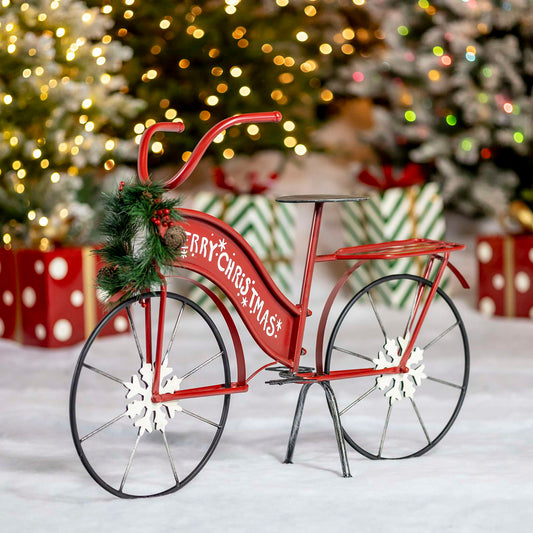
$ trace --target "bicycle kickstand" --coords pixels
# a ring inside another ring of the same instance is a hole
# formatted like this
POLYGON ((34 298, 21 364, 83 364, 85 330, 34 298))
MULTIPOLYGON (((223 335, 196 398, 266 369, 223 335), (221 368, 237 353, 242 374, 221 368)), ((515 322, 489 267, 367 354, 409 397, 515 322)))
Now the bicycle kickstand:
MULTIPOLYGON (((337 404, 334 392, 329 383, 330 382, 318 382, 323 388, 333 423, 340 458, 343 477, 352 477, 350 471, 349 464, 346 451, 346 447, 337 404)), ((299 395, 289 439, 286 456, 284 462, 286 464, 292 464, 293 455, 298 435, 305 402, 307 395, 309 389, 314 382, 304 383, 299 395)))

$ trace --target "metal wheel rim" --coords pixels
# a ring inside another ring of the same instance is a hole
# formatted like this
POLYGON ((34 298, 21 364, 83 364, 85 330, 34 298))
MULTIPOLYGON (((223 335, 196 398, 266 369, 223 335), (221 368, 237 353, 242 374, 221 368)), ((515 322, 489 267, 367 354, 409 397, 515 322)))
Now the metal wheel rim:
MULTIPOLYGON (((71 432, 76 450, 82 463, 89 474, 97 484, 115 496, 126 499, 147 498, 166 495, 181 489, 195 477, 205 465, 213 453, 219 442, 226 423, 229 409, 230 395, 225 395, 224 397, 219 426, 204 456, 195 468, 182 480, 173 487, 153 494, 139 495, 131 494, 118 490, 103 480, 93 468, 85 454, 79 435, 77 427, 76 406, 76 400, 80 375, 83 364, 92 345, 103 329, 117 314, 127 307, 143 299, 160 297, 161 291, 154 291, 131 298, 120 304, 105 315, 90 335, 83 347, 76 365, 71 385, 69 401, 69 415, 71 432)), ((225 387, 231 387, 231 380, 229 363, 226 349, 220 333, 212 320, 202 308, 194 302, 183 296, 168 291, 167 298, 183 302, 199 313, 206 322, 223 350, 222 358, 225 378, 225 387)))
MULTIPOLYGON (((439 287, 437 292, 444 300, 455 317, 461 334, 462 343, 464 348, 464 367, 463 380, 461 386, 461 391, 455 407, 448 421, 443 428, 431 442, 416 452, 399 457, 383 457, 370 453, 355 442, 343 427, 343 434, 345 439, 351 447, 364 456, 370 459, 377 460, 394 460, 420 456, 432 449, 447 433, 455 421, 463 404, 468 384, 470 364, 469 345, 464 323, 456 307, 448 295, 439 287)), ((433 285, 431 282, 421 277, 409 274, 386 275, 370 283, 353 296, 343 309, 337 320, 331 333, 326 352, 324 367, 326 373, 330 372, 331 356, 335 339, 344 319, 354 304, 358 301, 369 291, 373 288, 383 283, 394 280, 407 279, 429 286, 433 285)))

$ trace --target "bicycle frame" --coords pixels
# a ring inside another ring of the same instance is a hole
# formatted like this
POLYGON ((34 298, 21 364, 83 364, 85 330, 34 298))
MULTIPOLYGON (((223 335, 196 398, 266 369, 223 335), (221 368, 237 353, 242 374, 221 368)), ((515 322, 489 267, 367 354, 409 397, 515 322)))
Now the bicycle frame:
MULTIPOLYGON (((277 198, 282 203, 313 203, 313 211, 299 299, 294 304, 280 290, 253 249, 238 232, 223 221, 201 212, 183 208, 180 229, 188 234, 172 266, 179 269, 169 275, 199 288, 219 310, 216 319, 184 295, 167 292, 167 280, 155 260, 151 262, 159 276, 160 291, 147 291, 124 300, 101 320, 83 347, 73 376, 69 405, 71 430, 77 453, 90 476, 109 493, 125 498, 149 497, 168 494, 184 487, 206 464, 218 444, 227 419, 231 394, 247 392, 249 382, 265 368, 279 373, 279 377, 265 382, 271 385, 301 384, 284 462, 291 464, 308 392, 314 383, 323 390, 333 424, 343 477, 351 477, 346 445, 372 459, 396 459, 420 456, 434 447, 451 428, 463 403, 469 375, 469 347, 463 321, 449 296, 439 288, 445 268, 450 268, 465 288, 469 285, 448 260, 451 252, 465 248, 461 244, 427 239, 413 239, 348 247, 324 254, 317 253, 324 203, 366 200, 347 195, 309 194, 277 198), (316 264, 349 260, 348 268, 335 284, 324 304, 316 335, 315 368, 300 366, 306 322, 312 311, 308 308, 316 264), (416 257, 424 260, 423 276, 395 272, 369 282, 345 304, 335 320, 329 318, 342 288, 357 269, 369 261, 416 257), (247 375, 243 344, 229 307, 233 306, 256 344, 269 356, 269 362, 247 375), (112 354, 109 343, 99 341, 102 330, 126 310, 130 329, 112 354), (221 318, 225 321, 235 356, 237 380, 232 382, 228 353, 218 326, 221 318), (378 299, 389 294, 412 308, 388 309, 388 298, 378 299), (104 458, 112 447, 120 464, 112 466, 104 458), (158 434, 145 445, 139 443, 146 433, 158 434), (118 425, 112 431, 107 428, 127 421, 130 433, 118 425), (436 312, 428 312, 436 296, 439 300, 436 312), (355 383, 339 380, 368 377, 355 383), (361 438, 361 425, 370 436, 361 438), (138 329, 144 318, 144 337, 138 329), (134 464, 135 479, 128 476, 134 464), (131 449, 126 465, 124 452, 131 449), (403 407, 392 409, 401 399, 403 407), (216 289, 206 286, 205 277, 216 289), (362 336, 353 332, 359 325, 362 336), (142 446, 142 457, 136 452, 142 446)), ((237 115, 214 126, 201 140, 186 163, 164 186, 168 189, 185 182, 211 141, 228 127, 243 123, 280 121, 280 113, 237 115)), ((139 147, 139 180, 149 181, 147 164, 150 138, 156 131, 183 131, 182 123, 161 123, 148 127, 139 147)), ((166 232, 170 224, 164 220, 156 230, 168 245, 166 232)))
MULTIPOLYGON (((465 280, 449 262, 449 252, 464 249, 463 245, 418 239, 342 248, 329 255, 316 255, 324 202, 316 201, 314 208, 299 303, 294 304, 280 291, 251 247, 238 232, 222 221, 205 213, 187 209, 180 210, 184 220, 183 227, 189 237, 183 249, 183 256, 175 266, 200 274, 211 281, 224 293, 235 308, 258 346, 273 360, 282 364, 297 377, 312 382, 408 372, 407 362, 446 267, 450 267, 463 286, 468 286, 465 280), (324 336, 330 309, 337 295, 352 273, 368 260, 399 258, 425 254, 428 258, 423 277, 429 280, 436 258, 440 263, 427 298, 420 308, 425 287, 419 287, 404 334, 410 333, 410 340, 398 366, 384 369, 369 368, 334 371, 325 374, 323 370, 322 353, 324 336), (341 260, 358 260, 338 281, 325 304, 319 326, 316 350, 316 372, 298 372, 300 359, 303 352, 302 343, 307 318, 311 313, 308 307, 315 264, 341 260)), ((170 394, 159 394, 159 371, 162 360, 166 283, 163 277, 155 357, 155 376, 153 381, 152 402, 163 402, 184 398, 246 392, 248 381, 262 369, 275 363, 267 364, 246 379, 245 363, 241 347, 237 354, 238 381, 232 383, 230 388, 220 385, 191 389, 180 390, 170 394)), ((248 122, 280 121, 280 113, 256 113, 233 117, 216 125, 202 139, 186 164, 166 185, 170 188, 181 184, 189 176, 210 143, 219 133, 232 125, 248 122)), ((146 131, 141 141, 139 160, 139 175, 143 181, 148 179, 147 165, 148 141, 155 131, 183 131, 183 125, 179 123, 162 123, 154 125, 146 131)), ((193 281, 207 293, 224 314, 234 341, 238 336, 234 323, 219 298, 200 283, 193 281)), ((151 332, 147 325, 147 360, 152 363, 151 344, 151 332)), ((152 313, 148 306, 145 313, 152 313)))
MULTIPOLYGON (((419 287, 404 335, 410 332, 410 341, 398 366, 385 369, 368 368, 323 372, 322 347, 329 310, 340 289, 352 273, 369 259, 360 259, 339 281, 333 290, 324 308, 317 337, 316 372, 298 372, 306 320, 311 313, 308 307, 315 263, 343 260, 338 254, 316 255, 323 204, 317 203, 314 211, 299 303, 295 305, 290 302, 276 285, 251 247, 233 228, 216 218, 204 213, 185 209, 181 210, 185 220, 183 227, 189 236, 183 257, 175 266, 200 274, 215 284, 231 301, 251 335, 264 352, 303 380, 316 381, 328 381, 358 377, 408 372, 406 365, 445 269, 449 266, 449 252, 429 255, 423 277, 429 280, 436 259, 440 259, 440 264, 434 276, 433 285, 422 306, 422 297, 425 287, 419 287)), ((191 397, 244 392, 248 390, 248 382, 257 372, 245 380, 245 362, 243 357, 236 358, 240 379, 228 388, 221 385, 192 389, 181 390, 171 394, 159 395, 157 373, 161 364, 164 305, 163 297, 159 319, 156 359, 156 377, 153 384, 153 402, 162 402, 191 397)), ((362 246, 343 249, 342 254, 352 253, 347 258, 360 258, 362 246)), ((372 259, 387 259, 386 254, 377 252, 372 259)), ((407 251, 396 257, 403 257, 411 254, 407 251)), ((461 281, 465 283, 463 278, 452 268, 461 281)), ((215 302, 220 310, 222 302, 215 302)))

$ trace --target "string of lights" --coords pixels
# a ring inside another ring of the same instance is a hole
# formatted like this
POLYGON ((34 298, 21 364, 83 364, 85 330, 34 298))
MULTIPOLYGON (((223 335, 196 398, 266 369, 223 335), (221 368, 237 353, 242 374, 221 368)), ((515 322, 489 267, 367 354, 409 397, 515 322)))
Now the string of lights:
POLYGON ((310 146, 311 134, 317 123, 317 108, 334 105, 334 94, 325 84, 337 66, 353 55, 364 54, 383 37, 376 25, 369 30, 366 26, 368 19, 361 8, 365 0, 290 0, 267 1, 231 0, 217 0, 209 3, 186 1, 177 3, 167 0, 159 2, 157 8, 130 0, 92 2, 116 20, 115 37, 134 50, 134 55, 125 67, 130 93, 147 101, 148 106, 140 121, 132 125, 137 142, 145 129, 160 120, 183 121, 186 131, 177 138, 155 137, 151 151, 164 162, 166 153, 180 153, 184 161, 190 156, 190 149, 207 128, 229 115, 262 109, 280 109, 286 119, 279 134, 270 127, 265 137, 262 126, 254 124, 242 129, 235 128, 216 139, 213 154, 219 161, 260 149, 289 149, 299 156, 306 154, 310 146))
POLYGON ((0 206, 3 244, 7 249, 15 242, 47 249, 56 241, 68 240, 71 232, 79 237, 93 214, 91 207, 76 202, 77 192, 83 186, 82 178, 86 171, 100 166, 111 171, 119 160, 135 157, 135 146, 114 135, 112 126, 138 113, 142 103, 120 92, 125 82, 117 73, 123 62, 131 56, 131 52, 112 38, 108 31, 113 23, 96 9, 90 9, 82 3, 69 0, 14 2, 2 0, 0 10, 0 119, 4 142, 0 151, 0 206))
POLYGON ((443 184, 443 192, 448 202, 469 215, 492 213, 505 208, 507 201, 517 189, 526 185, 533 160, 533 21, 528 3, 521 0, 488 1, 484 0, 416 0, 399 4, 388 0, 382 0, 367 7, 377 18, 385 9, 389 15, 382 22, 386 46, 380 53, 369 58, 352 60, 332 85, 334 93, 369 97, 375 103, 376 129, 367 139, 383 159, 401 166, 410 160, 426 164, 443 184))

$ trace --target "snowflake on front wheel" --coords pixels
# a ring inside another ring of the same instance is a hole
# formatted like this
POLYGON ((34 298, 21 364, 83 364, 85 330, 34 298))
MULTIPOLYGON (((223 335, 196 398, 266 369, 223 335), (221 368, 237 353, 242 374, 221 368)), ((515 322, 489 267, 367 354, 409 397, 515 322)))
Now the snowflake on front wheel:
MULTIPOLYGON (((170 419, 174 417, 175 413, 182 411, 177 400, 163 403, 154 403, 151 399, 152 395, 153 371, 151 364, 146 363, 142 365, 138 373, 133 375, 129 382, 122 382, 128 390, 126 398, 131 399, 140 396, 140 399, 135 399, 128 404, 126 410, 127 415, 134 421, 134 426, 139 428, 139 436, 143 435, 145 431, 151 433, 153 429, 159 430, 163 432, 170 419)), ((161 366, 161 380, 160 393, 163 394, 176 392, 180 388, 181 380, 175 375, 168 379, 163 383, 164 378, 171 374, 173 369, 167 366, 169 361, 165 358, 161 366)))

